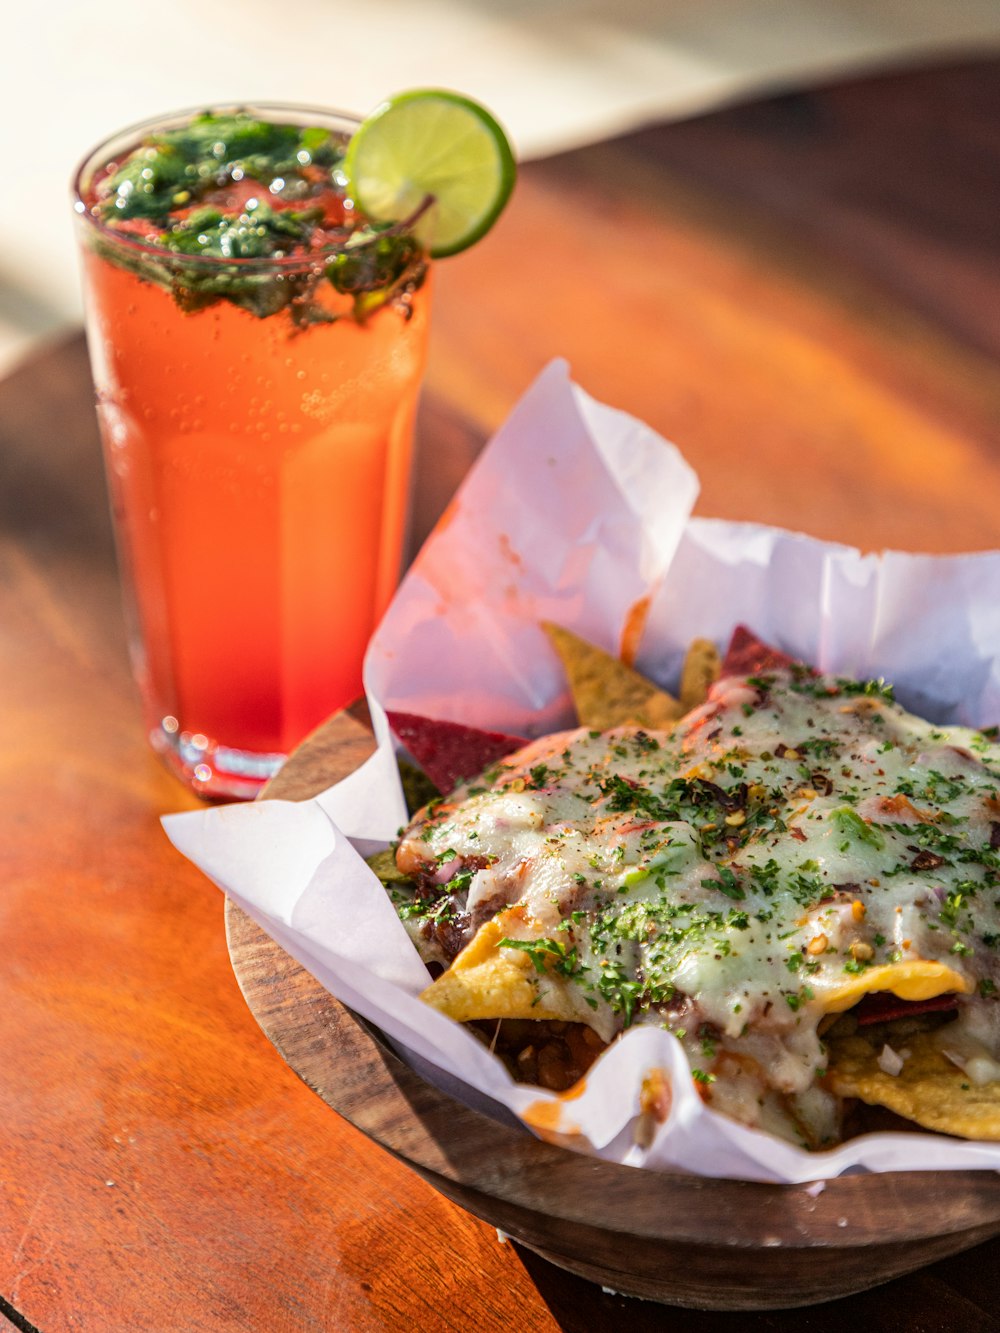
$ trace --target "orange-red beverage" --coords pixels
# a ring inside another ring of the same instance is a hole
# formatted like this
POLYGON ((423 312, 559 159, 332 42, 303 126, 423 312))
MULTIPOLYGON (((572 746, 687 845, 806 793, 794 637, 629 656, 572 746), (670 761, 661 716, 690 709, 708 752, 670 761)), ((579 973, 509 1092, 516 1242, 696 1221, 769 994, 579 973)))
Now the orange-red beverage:
MULTIPOLYGON (((367 230, 336 186, 336 160, 351 125, 317 113, 267 111, 252 116, 308 129, 307 174, 289 189, 296 144, 214 143, 220 166, 178 163, 169 137, 150 156, 155 186, 169 197, 134 203, 142 172, 127 151, 150 138, 148 127, 96 151, 81 172, 78 203, 92 362, 138 680, 153 743, 180 774, 205 793, 251 795, 299 740, 361 689, 361 663, 368 640, 396 585, 406 519, 413 423, 427 340, 429 288, 425 258, 405 233, 367 230)), ((218 132, 239 138, 229 119, 218 132)))

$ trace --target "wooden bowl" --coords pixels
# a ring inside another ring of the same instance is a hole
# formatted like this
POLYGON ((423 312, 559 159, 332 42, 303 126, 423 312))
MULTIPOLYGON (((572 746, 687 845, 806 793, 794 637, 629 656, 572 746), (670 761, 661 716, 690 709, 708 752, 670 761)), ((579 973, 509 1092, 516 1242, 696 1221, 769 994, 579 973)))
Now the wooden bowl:
MULTIPOLYGON (((639 1170, 611 1164, 539 1141, 527 1132, 472 1109, 419 1077, 370 1027, 344 1008, 231 901, 226 906, 227 935, 233 967, 250 1009, 285 1061, 328 1105, 453 1201, 561 1267, 625 1294, 702 1309, 757 1310, 812 1304, 859 1292, 1000 1234, 1000 1174, 983 1171, 857 1175, 830 1180, 824 1187, 776 1186, 639 1170)), ((307 799, 350 771, 372 750, 371 733, 356 717, 343 713, 324 726, 293 756, 265 794, 272 798, 307 799)))

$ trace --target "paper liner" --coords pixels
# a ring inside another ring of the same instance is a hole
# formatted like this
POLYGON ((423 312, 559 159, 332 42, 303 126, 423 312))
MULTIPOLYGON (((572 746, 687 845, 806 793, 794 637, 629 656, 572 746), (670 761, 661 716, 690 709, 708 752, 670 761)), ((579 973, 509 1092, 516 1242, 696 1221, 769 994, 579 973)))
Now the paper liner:
POLYGON ((690 519, 698 481, 677 450, 640 423, 587 397, 556 361, 540 376, 479 459, 401 586, 369 649, 364 676, 380 748, 364 766, 314 800, 225 807, 171 816, 164 821, 171 840, 340 1000, 378 1026, 421 1070, 479 1107, 504 1107, 539 1132, 569 1136, 581 1149, 621 1163, 757 1181, 804 1182, 855 1170, 1000 1169, 1000 1147, 914 1133, 867 1135, 827 1152, 809 1153, 707 1110, 695 1090, 680 1043, 660 1028, 633 1028, 604 1054, 571 1098, 516 1084, 475 1037, 417 999, 428 978, 384 891, 361 857, 392 838, 406 817, 384 711, 385 706, 528 736, 574 724, 563 672, 538 622, 553 620, 613 651, 642 637, 637 666, 668 687, 675 683, 684 647, 697 635, 725 644, 736 622, 748 623, 763 638, 827 671, 891 679, 904 705, 935 720, 986 726, 1000 718, 1000 553, 938 558, 892 553, 876 556, 769 527, 690 519), (660 1069, 671 1087, 670 1111, 646 1148, 634 1140, 643 1079, 660 1069))

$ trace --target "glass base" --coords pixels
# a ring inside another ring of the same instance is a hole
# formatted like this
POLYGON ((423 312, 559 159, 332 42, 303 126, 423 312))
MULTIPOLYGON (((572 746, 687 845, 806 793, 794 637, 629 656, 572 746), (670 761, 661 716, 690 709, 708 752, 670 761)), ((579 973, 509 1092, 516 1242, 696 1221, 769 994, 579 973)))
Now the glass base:
POLYGON ((150 742, 170 770, 198 795, 207 798, 253 800, 266 783, 279 771, 287 756, 279 753, 260 753, 235 749, 219 745, 204 735, 180 730, 175 717, 164 717, 150 728, 150 742))

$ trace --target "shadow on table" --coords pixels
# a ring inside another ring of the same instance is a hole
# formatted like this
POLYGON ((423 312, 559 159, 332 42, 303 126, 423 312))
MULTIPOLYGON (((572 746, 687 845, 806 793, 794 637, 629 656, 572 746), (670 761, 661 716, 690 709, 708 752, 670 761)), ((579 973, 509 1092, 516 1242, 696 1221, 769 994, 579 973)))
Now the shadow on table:
POLYGON ((995 1307, 994 1275, 1000 1263, 1000 1241, 991 1241, 966 1253, 871 1290, 833 1302, 797 1309, 764 1311, 758 1313, 690 1310, 617 1295, 563 1270, 518 1243, 510 1242, 532 1282, 563 1333, 592 1333, 596 1330, 626 1333, 761 1333, 844 1333, 845 1329, 864 1327, 909 1331, 913 1333, 983 1333, 1000 1328, 1000 1320, 988 1312, 995 1307))
POLYGON ((63 553, 97 558, 113 566, 113 541, 86 345, 82 333, 74 333, 42 346, 0 383, 0 530, 19 534, 31 548, 34 538, 45 545, 47 555, 56 547, 63 553))

